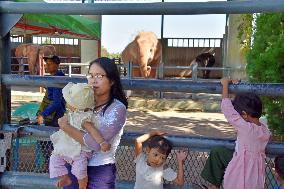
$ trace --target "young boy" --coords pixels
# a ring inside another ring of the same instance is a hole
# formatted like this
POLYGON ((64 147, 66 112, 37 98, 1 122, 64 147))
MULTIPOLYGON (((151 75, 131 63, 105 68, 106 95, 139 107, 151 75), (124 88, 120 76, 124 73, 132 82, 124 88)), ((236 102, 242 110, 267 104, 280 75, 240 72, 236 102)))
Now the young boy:
POLYGON ((184 162, 187 156, 186 152, 177 152, 178 169, 178 173, 174 172, 171 168, 167 168, 165 164, 166 164, 166 160, 170 152, 171 152, 172 146, 171 142, 163 137, 164 133, 157 131, 155 131, 150 133, 142 135, 136 139, 135 144, 135 151, 136 157, 135 161, 136 165, 136 180, 134 189, 163 189, 163 179, 168 181, 172 181, 174 184, 182 186, 184 183, 184 172, 183 168, 184 162), (142 144, 147 140, 149 140, 147 144, 146 153, 142 152, 142 144))

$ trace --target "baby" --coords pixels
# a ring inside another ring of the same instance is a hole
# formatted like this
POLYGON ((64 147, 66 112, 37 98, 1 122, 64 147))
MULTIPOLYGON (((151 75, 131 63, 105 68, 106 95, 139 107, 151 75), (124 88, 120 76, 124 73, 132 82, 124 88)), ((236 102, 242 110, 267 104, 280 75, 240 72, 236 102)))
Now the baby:
MULTIPOLYGON (((68 175, 68 171, 64 164, 69 163, 72 167, 71 172, 77 177, 80 189, 85 189, 87 185, 88 180, 87 171, 88 159, 92 156, 91 150, 86 147, 67 135, 64 131, 60 130, 52 134, 50 138, 53 144, 54 149, 50 158, 49 169, 50 174, 50 178, 60 177, 57 183, 57 187, 63 187, 71 184, 71 180, 68 175)), ((92 110, 95 106, 94 92, 91 86, 87 84, 83 83, 69 83, 62 89, 63 96, 66 102, 67 112, 68 118, 70 125, 84 132, 89 132, 91 135, 101 147, 101 151, 106 151, 110 150, 110 145, 104 139, 100 133, 96 128, 96 117, 92 110)))

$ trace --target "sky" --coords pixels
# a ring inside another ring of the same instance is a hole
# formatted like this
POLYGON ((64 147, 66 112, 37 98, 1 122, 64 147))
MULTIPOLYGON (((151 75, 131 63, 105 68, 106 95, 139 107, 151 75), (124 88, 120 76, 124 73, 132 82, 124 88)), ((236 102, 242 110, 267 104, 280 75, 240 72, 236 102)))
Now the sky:
MULTIPOLYGON (((155 33, 161 39, 161 16, 159 15, 102 15, 102 21, 101 44, 111 53, 120 53, 135 37, 140 31, 150 31, 155 33)), ((208 15, 164 15, 164 37, 179 38, 222 38, 225 31, 225 23, 226 15, 222 14, 217 14, 215 15, 212 14, 208 15)), ((93 0, 97 3, 117 2, 121 3, 125 2, 129 3, 136 2, 146 3, 157 2, 162 2, 162 0, 93 0)), ((225 0, 164 0, 164 2, 195 2, 218 1, 227 1, 225 0)), ((81 0, 45 0, 46 2, 53 3, 57 2, 66 3, 81 3, 81 0)))
MULTIPOLYGON (((114 53, 121 52, 135 37, 140 31, 151 31, 155 33, 161 39, 161 15, 103 15, 102 17, 102 44, 110 53, 114 53)), ((220 15, 214 15, 176 15, 175 16, 169 15, 164 15, 164 37, 183 38, 222 38, 225 31, 225 23, 226 15, 218 14, 220 15)), ((202 2, 206 0, 184 0, 182 2, 189 1, 202 2)), ((178 0, 165 0, 165 2, 173 2, 178 0)))

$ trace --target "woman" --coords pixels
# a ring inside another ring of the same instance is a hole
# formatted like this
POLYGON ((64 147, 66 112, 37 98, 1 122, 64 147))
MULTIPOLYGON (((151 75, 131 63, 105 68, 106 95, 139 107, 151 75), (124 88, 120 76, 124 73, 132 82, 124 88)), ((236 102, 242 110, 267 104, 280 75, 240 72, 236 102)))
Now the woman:
MULTIPOLYGON (((100 147, 104 142, 99 144, 93 139, 89 133, 83 133, 80 131, 69 125, 67 117, 65 116, 59 120, 60 128, 77 141, 87 146, 94 151, 93 155, 89 161, 88 166, 88 184, 87 188, 92 189, 115 189, 115 183, 116 172, 115 161, 115 153, 121 137, 126 120, 126 111, 128 103, 123 91, 118 70, 113 60, 103 57, 97 59, 90 63, 89 69, 88 80, 89 84, 93 86, 96 106, 93 108, 94 117, 97 117, 99 123, 98 128, 105 140, 107 142, 111 144, 111 150, 106 152, 101 152, 100 147)), ((72 183, 64 189, 79 189, 78 184, 76 179, 73 175, 69 175, 72 179, 72 183)))

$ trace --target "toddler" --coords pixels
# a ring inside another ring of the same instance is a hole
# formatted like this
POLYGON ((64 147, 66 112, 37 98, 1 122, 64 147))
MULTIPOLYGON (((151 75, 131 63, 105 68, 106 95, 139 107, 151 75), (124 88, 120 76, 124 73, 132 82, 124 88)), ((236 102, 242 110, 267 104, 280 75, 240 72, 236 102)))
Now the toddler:
MULTIPOLYGON (((64 164, 69 163, 72 167, 71 172, 77 177, 80 189, 85 189, 88 181, 87 172, 88 159, 91 157, 91 150, 86 147, 67 135, 64 131, 60 130, 50 136, 54 149, 50 158, 49 169, 51 178, 59 177, 59 181, 57 183, 57 187, 63 187, 71 184, 71 180, 68 175, 68 171, 64 164)), ((95 106, 94 92, 92 88, 88 84, 82 83, 69 83, 62 89, 63 96, 66 102, 67 111, 68 119, 70 125, 84 132, 89 132, 91 135, 101 147, 101 151, 106 151, 110 150, 110 145, 104 139, 100 133, 96 128, 96 119, 95 115, 92 110, 95 106)))
POLYGON ((172 143, 163 137, 164 133, 157 131, 145 134, 137 138, 135 142, 135 151, 136 157, 135 161, 136 165, 136 180, 134 189, 163 189, 163 179, 169 181, 173 181, 173 183, 180 186, 184 184, 184 174, 183 167, 185 158, 186 160, 187 153, 183 151, 177 153, 178 168, 178 173, 174 172, 171 168, 166 168, 166 160, 172 148, 172 143), (142 150, 142 143, 146 141, 148 139, 148 144, 146 148, 146 154, 142 150))

